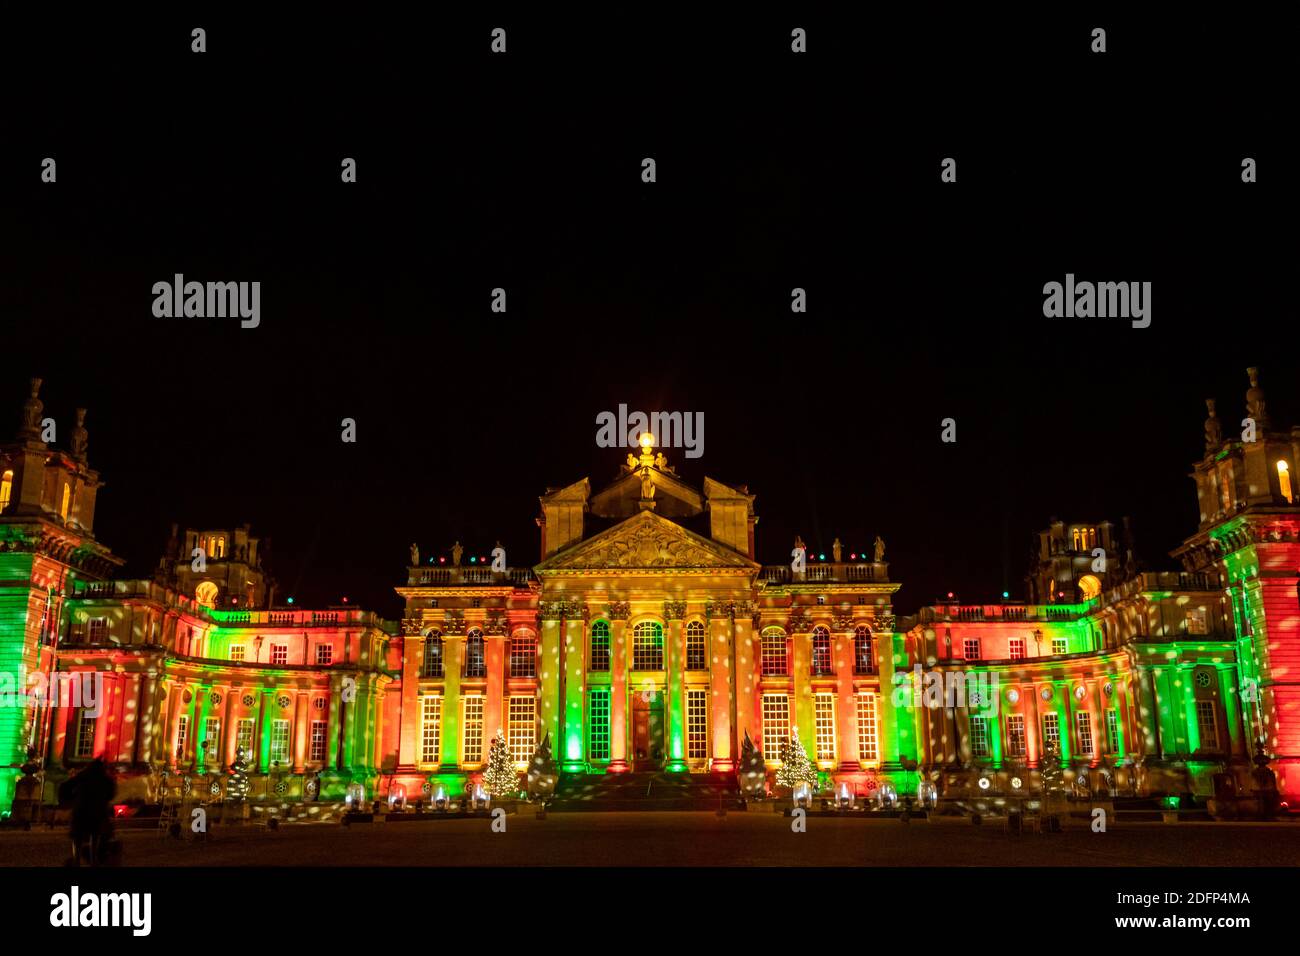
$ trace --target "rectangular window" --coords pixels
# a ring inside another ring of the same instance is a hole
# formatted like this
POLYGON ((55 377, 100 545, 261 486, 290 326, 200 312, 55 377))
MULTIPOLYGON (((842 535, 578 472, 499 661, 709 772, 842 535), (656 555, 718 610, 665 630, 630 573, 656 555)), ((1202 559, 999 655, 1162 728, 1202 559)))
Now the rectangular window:
POLYGON ((1189 608, 1185 610, 1186 629, 1188 634, 1195 635, 1208 635, 1207 613, 1205 608, 1189 608))
POLYGON ((969 730, 971 753, 973 757, 987 757, 990 753, 988 719, 984 717, 973 716, 969 717, 969 730))
POLYGON ((209 717, 205 719, 204 737, 200 744, 206 744, 203 751, 206 758, 211 759, 217 756, 220 752, 220 719, 213 717, 209 717))
POLYGON ((1024 659, 1026 650, 1026 641, 1022 638, 1011 638, 1009 641, 1009 650, 1008 657, 1013 660, 1024 659))
POLYGON ((1006 735, 1007 755, 1011 757, 1022 757, 1026 755, 1027 751, 1025 725, 1025 717, 1020 714, 1009 714, 1006 720, 1006 735))
POLYGON ((705 633, 704 625, 699 622, 692 622, 687 626, 686 641, 686 670, 701 671, 708 670, 705 633))
POLYGON ((316 665, 332 665, 332 644, 323 643, 316 646, 315 661, 316 665))
POLYGON ((811 671, 813 675, 828 675, 833 673, 832 662, 831 635, 825 627, 818 627, 813 630, 811 645, 812 654, 811 671))
POLYGON ((229 648, 229 660, 237 662, 241 662, 245 660, 245 646, 242 644, 232 644, 229 648))
POLYGON ((594 672, 608 672, 610 668, 611 634, 608 622, 602 621, 596 621, 592 626, 590 642, 591 646, 590 670, 594 672))
POLYGON ((1204 700, 1196 702, 1196 710, 1199 735, 1199 749, 1203 751, 1213 751, 1219 748, 1217 730, 1216 709, 1213 701, 1204 700))
POLYGON ((588 743, 590 760, 610 760, 610 688, 593 688, 589 696, 589 736, 588 743))
POLYGON ((310 749, 309 760, 316 762, 323 762, 326 758, 327 720, 313 720, 311 726, 310 749))
POLYGON ((484 700, 481 695, 471 695, 463 698, 463 709, 464 715, 462 727, 463 747, 463 761, 468 764, 477 764, 483 762, 484 700))
POLYGON ((871 694, 858 694, 856 698, 856 709, 859 751, 859 759, 863 761, 874 761, 878 759, 877 744, 878 740, 875 696, 871 694))
POLYGON ((189 719, 188 715, 179 715, 177 719, 177 725, 174 754, 178 760, 183 759, 188 737, 189 719))
POLYGON ((289 755, 290 721, 283 719, 277 719, 272 721, 270 749, 270 760, 272 764, 277 764, 281 767, 287 767, 290 762, 289 755))
POLYGON ((785 633, 779 630, 770 630, 761 635, 761 667, 763 676, 787 676, 787 641, 785 633))
POLYGON ((980 640, 977 638, 965 638, 963 641, 963 655, 965 660, 976 660, 980 659, 980 640))
POLYGON ((1107 735, 1109 752, 1117 755, 1120 751, 1120 742, 1117 712, 1113 709, 1109 709, 1106 713, 1106 719, 1107 735))
POLYGON ((1060 736, 1059 715, 1055 712, 1050 712, 1043 715, 1043 739, 1045 743, 1050 742, 1056 745, 1057 753, 1060 754, 1060 736))
POLYGON ((79 719, 75 751, 76 758, 91 758, 94 754, 94 741, 96 725, 96 718, 83 711, 79 719))
POLYGON ((708 691, 701 689, 688 689, 687 694, 687 707, 688 759, 705 759, 708 755, 707 722, 707 703, 708 691))
POLYGON ((632 670, 663 670, 663 649, 664 645, 662 627, 657 623, 650 622, 637 625, 634 630, 632 670))
POLYGON ((237 723, 237 733, 236 746, 237 750, 241 750, 246 758, 251 757, 254 728, 254 721, 250 718, 240 718, 237 723))
POLYGON ((442 701, 441 695, 428 695, 421 698, 421 763, 428 764, 438 763, 441 758, 440 752, 442 701))
POLYGON ((1075 715, 1079 749, 1078 753, 1090 755, 1094 753, 1094 746, 1090 715, 1088 711, 1077 711, 1075 715))
POLYGON ((815 700, 816 760, 821 761, 834 761, 836 754, 835 723, 835 695, 828 693, 818 693, 815 700))
POLYGON ((778 761, 782 745, 789 737, 789 722, 788 697, 783 694, 764 694, 762 700, 762 747, 765 759, 778 761))
POLYGON ((1052 642, 1051 646, 1053 655, 1062 655, 1068 653, 1068 645, 1067 638, 1052 638, 1052 642))
POLYGON ((270 663, 273 665, 286 665, 288 662, 288 646, 285 644, 273 644, 271 650, 270 663))
POLYGON ((90 619, 88 631, 90 642, 94 643, 107 641, 108 632, 108 623, 107 618, 100 617, 90 619))
POLYGON ((522 695, 509 697, 509 711, 508 740, 510 755, 516 764, 527 764, 531 757, 535 747, 536 722, 535 717, 535 697, 522 695))

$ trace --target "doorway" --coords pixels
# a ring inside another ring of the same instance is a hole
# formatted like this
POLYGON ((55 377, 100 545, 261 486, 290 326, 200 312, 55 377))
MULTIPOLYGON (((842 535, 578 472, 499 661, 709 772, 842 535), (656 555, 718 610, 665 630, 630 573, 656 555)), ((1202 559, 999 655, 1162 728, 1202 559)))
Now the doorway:
POLYGON ((660 771, 664 765, 664 696, 659 690, 641 690, 633 693, 633 769, 639 771, 660 771))

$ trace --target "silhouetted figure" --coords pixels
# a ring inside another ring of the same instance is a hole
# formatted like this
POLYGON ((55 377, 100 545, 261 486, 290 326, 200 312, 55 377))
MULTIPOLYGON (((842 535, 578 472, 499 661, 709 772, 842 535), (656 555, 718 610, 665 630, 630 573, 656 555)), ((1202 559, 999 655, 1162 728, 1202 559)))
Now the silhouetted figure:
POLYGON ((111 804, 116 792, 116 784, 103 760, 97 758, 60 787, 60 803, 72 803, 70 834, 73 845, 73 864, 96 866, 104 864, 113 834, 111 804))

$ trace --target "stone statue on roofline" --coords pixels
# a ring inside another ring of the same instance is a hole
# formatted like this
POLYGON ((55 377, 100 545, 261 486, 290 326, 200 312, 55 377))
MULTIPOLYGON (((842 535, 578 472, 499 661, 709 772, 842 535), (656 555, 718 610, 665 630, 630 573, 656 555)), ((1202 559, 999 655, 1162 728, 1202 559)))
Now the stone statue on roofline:
POLYGON ((463 548, 459 541, 456 541, 452 548, 452 556, 453 566, 459 567, 461 563, 461 559, 463 554, 463 548))
POLYGON ((881 536, 877 535, 874 545, 874 560, 877 564, 883 562, 886 547, 885 542, 881 536))
POLYGON ((418 566, 420 562, 420 552, 417 543, 412 543, 409 550, 410 556, 410 561, 412 566, 418 566))

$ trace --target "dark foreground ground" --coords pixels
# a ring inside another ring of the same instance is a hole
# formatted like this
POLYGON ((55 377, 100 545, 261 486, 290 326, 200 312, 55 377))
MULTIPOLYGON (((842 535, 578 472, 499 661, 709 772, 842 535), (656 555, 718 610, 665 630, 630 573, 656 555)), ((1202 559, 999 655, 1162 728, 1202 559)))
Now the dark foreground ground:
MULTIPOLYGON (((789 865, 846 866, 1291 866, 1300 863, 1300 824, 1152 823, 1113 825, 1103 834, 1081 826, 1056 834, 1011 835, 997 825, 972 826, 968 821, 933 823, 810 817, 805 833, 793 833, 790 819, 771 813, 733 813, 722 819, 710 813, 553 813, 541 821, 529 811, 509 816, 505 833, 493 833, 487 819, 456 819, 398 824, 316 825, 285 826, 274 832, 258 827, 214 829, 207 843, 175 840, 153 831, 122 830, 125 866, 324 866, 387 865, 470 866, 597 865, 604 866, 789 865)), ((64 832, 39 829, 30 832, 0 831, 0 866, 60 866, 70 853, 64 832)))

